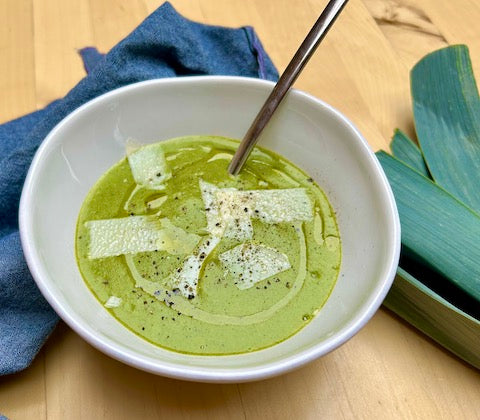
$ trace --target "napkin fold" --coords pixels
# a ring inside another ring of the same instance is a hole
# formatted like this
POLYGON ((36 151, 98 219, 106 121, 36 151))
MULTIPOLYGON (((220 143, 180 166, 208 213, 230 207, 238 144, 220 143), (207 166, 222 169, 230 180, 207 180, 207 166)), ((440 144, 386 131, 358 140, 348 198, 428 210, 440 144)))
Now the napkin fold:
POLYGON ((68 114, 87 101, 118 87, 149 79, 195 75, 234 75, 276 80, 279 75, 251 26, 233 29, 196 23, 183 18, 167 1, 106 55, 100 54, 95 48, 86 48, 79 51, 88 75, 82 80, 62 99, 56 100, 45 108, 4 124, 0 126, 0 375, 11 374, 27 367, 38 352, 58 321, 58 317, 41 295, 30 274, 22 252, 18 229, 18 208, 21 191, 26 174, 36 149, 51 129, 68 114))

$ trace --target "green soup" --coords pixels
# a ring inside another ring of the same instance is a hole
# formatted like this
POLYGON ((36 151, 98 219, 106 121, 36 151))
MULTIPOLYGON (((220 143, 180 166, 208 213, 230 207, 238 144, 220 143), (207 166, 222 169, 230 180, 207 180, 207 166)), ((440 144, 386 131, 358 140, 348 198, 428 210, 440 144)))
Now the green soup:
POLYGON ((76 254, 79 268, 88 287, 113 316, 134 333, 159 346, 183 353, 210 355, 222 355, 255 351, 279 343, 296 333, 310 321, 325 303, 337 279, 341 260, 341 243, 334 213, 323 191, 304 173, 282 157, 264 149, 256 147, 239 176, 228 175, 227 167, 238 144, 236 140, 206 136, 192 136, 174 139, 146 146, 134 152, 108 170, 90 191, 79 213, 76 236, 76 254))

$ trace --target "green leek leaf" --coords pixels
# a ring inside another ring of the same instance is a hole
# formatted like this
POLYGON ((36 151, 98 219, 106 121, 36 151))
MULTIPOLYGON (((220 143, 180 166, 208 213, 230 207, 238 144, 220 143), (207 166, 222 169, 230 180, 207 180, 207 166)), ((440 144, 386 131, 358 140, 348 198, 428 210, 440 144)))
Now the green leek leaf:
POLYGON ((431 290, 406 271, 399 267, 395 281, 384 303, 386 307, 396 313, 408 322, 451 351, 455 354, 474 366, 480 369, 480 321, 460 310, 436 293, 431 290))
POLYGON ((411 72, 411 89, 416 130, 420 145, 431 175, 437 183, 474 210, 480 213, 480 100, 472 69, 467 46, 457 45, 438 50, 426 56, 415 65, 411 72))
POLYGON ((402 235, 403 255, 434 271, 450 281, 480 304, 480 216, 436 184, 399 160, 383 152, 378 152, 377 156, 380 161, 389 181, 395 196, 402 226, 402 235))
POLYGON ((398 129, 396 129, 390 146, 394 156, 405 163, 418 171, 424 176, 429 177, 429 174, 421 151, 418 147, 405 133, 398 129))

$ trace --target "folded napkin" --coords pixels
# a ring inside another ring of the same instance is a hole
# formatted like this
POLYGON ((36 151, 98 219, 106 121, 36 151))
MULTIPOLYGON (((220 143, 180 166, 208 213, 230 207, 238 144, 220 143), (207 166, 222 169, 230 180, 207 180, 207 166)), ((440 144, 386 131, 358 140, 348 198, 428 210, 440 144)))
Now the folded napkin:
POLYGON ((169 3, 165 3, 128 36, 104 56, 92 48, 83 49, 81 53, 88 75, 63 98, 52 103, 43 109, 0 126, 0 374, 9 374, 23 369, 29 365, 57 323, 57 316, 39 292, 30 274, 24 259, 18 233, 18 208, 22 185, 32 158, 38 146, 52 128, 67 115, 85 102, 113 89, 132 83, 154 78, 217 74, 244 76, 276 80, 278 75, 271 61, 265 52, 253 29, 249 27, 234 29, 199 24, 188 20, 179 15, 169 3))

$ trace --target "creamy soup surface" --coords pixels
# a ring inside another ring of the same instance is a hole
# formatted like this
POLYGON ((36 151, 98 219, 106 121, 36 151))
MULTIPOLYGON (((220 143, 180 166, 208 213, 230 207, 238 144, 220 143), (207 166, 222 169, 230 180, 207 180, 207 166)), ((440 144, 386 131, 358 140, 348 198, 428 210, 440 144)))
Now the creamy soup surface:
POLYGON ((325 194, 311 178, 283 157, 262 148, 255 149, 240 174, 235 177, 228 175, 227 167, 238 144, 236 140, 207 136, 188 136, 144 146, 128 145, 127 156, 107 171, 89 192, 79 214, 76 236, 76 257, 84 280, 95 296, 115 318, 134 333, 156 345, 178 352, 207 355, 222 355, 249 352, 272 346, 295 334, 311 320, 328 299, 338 276, 341 260, 341 243, 335 215, 325 194))

